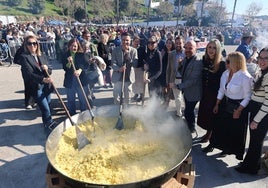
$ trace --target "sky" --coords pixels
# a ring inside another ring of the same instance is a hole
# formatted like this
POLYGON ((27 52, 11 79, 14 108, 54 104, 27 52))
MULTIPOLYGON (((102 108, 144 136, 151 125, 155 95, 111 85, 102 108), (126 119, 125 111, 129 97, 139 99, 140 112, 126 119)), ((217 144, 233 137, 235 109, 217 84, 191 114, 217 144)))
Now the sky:
MULTIPOLYGON (((268 0, 237 0, 236 8, 235 10, 236 14, 245 14, 246 11, 251 3, 254 2, 258 4, 259 5, 261 5, 262 9, 260 13, 257 15, 268 15, 268 0)), ((232 12, 233 11, 233 7, 235 0, 223 0, 223 4, 224 3, 226 7, 228 12, 232 12)), ((221 0, 217 0, 220 2, 221 2, 221 0)))

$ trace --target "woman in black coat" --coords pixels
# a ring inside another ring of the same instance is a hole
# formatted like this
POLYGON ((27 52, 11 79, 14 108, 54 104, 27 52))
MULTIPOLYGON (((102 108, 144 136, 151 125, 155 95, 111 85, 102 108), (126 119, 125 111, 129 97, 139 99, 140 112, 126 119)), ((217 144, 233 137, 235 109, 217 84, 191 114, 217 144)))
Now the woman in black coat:
POLYGON ((148 87, 150 96, 152 96, 153 92, 155 92, 157 96, 161 96, 162 91, 161 87, 161 83, 158 79, 162 72, 162 59, 160 51, 157 48, 157 40, 155 36, 153 36, 148 39, 147 49, 148 47, 147 52, 144 59, 144 68, 148 73, 148 78, 144 81, 148 83, 148 87))
POLYGON ((42 115, 42 119, 45 129, 52 130, 55 126, 55 121, 52 119, 49 105, 51 100, 51 96, 50 95, 53 89, 52 90, 51 84, 53 81, 48 74, 51 74, 52 70, 49 67, 46 58, 41 53, 39 44, 35 36, 29 36, 25 38, 24 47, 24 51, 21 55, 21 67, 22 73, 24 78, 32 89, 32 92, 41 111, 42 115))
POLYGON ((203 65, 202 76, 202 97, 200 102, 197 120, 197 124, 206 131, 206 134, 202 137, 201 142, 204 143, 208 142, 211 136, 213 127, 215 126, 215 114, 213 113, 213 109, 215 105, 217 98, 218 91, 220 86, 220 79, 222 74, 226 69, 225 63, 222 59, 221 50, 221 43, 216 39, 212 39, 207 45, 205 54, 202 61, 203 65))
POLYGON ((76 95, 77 93, 80 104, 80 111, 84 111, 87 110, 87 102, 77 78, 77 76, 80 80, 86 95, 87 96, 89 96, 89 90, 87 86, 88 84, 87 78, 85 73, 86 67, 87 69, 89 59, 83 51, 79 41, 75 38, 72 38, 68 43, 68 50, 64 53, 62 64, 63 62, 63 68, 65 72, 64 79, 64 86, 66 89, 67 99, 68 109, 71 115, 77 114, 76 113, 76 95), (73 69, 72 64, 73 62, 76 70, 73 69))

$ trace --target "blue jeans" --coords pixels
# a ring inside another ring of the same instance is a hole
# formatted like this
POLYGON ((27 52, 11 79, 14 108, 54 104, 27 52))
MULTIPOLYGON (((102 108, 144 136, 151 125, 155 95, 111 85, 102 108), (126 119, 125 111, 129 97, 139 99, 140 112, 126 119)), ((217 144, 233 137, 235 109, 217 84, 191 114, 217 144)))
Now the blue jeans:
MULTIPOLYGON (((79 101, 80 106, 80 110, 81 112, 87 110, 87 103, 80 86, 79 87, 79 83, 78 85, 76 78, 75 80, 74 78, 73 83, 71 88, 66 88, 67 99, 68 109, 71 116, 76 114, 76 93, 77 93, 79 101)), ((84 86, 83 87, 84 90, 87 97, 89 94, 89 90, 87 86, 88 85, 84 86)))
POLYGON ((199 102, 197 101, 188 101, 184 96, 185 104, 185 108, 184 115, 187 122, 188 127, 190 130, 191 131, 195 130, 195 112, 194 112, 196 104, 199 102))
POLYGON ((51 92, 47 84, 41 84, 38 90, 37 89, 37 93, 36 100, 38 105, 41 111, 42 117, 42 119, 44 126, 48 126, 53 121, 51 115, 51 113, 49 105, 51 101, 51 96, 50 94, 51 92))

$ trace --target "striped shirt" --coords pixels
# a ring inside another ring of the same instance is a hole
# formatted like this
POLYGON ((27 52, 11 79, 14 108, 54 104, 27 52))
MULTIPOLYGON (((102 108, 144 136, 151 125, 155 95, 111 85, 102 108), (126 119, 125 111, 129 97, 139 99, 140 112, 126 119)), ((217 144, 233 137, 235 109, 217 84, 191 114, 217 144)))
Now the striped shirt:
POLYGON ((263 78, 263 80, 261 86, 258 90, 254 91, 252 96, 251 97, 252 100, 257 102, 262 103, 262 105, 260 109, 256 115, 253 120, 258 123, 268 114, 268 73, 266 73, 263 78))

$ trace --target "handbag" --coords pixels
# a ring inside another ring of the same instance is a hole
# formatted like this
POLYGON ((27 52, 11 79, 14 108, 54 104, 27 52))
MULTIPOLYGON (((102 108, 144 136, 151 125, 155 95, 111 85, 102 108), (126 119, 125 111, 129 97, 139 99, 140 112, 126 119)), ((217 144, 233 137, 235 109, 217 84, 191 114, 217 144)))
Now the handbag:
POLYGON ((98 77, 100 76, 97 69, 94 64, 90 64, 92 65, 89 65, 88 69, 85 70, 85 72, 87 79, 89 83, 97 83, 98 81, 98 77))

